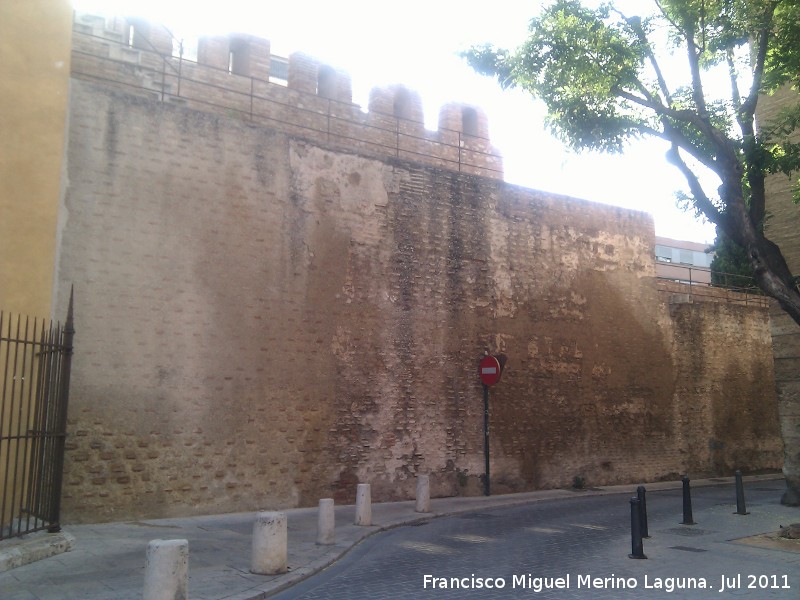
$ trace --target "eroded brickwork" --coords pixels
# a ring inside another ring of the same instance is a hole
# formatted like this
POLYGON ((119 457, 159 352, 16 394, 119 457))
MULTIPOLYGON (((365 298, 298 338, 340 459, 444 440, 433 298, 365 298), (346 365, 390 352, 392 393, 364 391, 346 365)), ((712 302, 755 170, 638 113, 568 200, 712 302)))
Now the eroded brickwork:
POLYGON ((57 281, 62 305, 69 284, 75 283, 77 344, 74 355, 64 507, 69 522, 314 505, 321 496, 352 504, 356 482, 372 482, 375 501, 413 497, 415 473, 431 473, 432 495, 478 494, 483 470, 482 397, 476 366, 485 349, 509 358, 502 381, 491 392, 493 490, 497 493, 569 485, 578 474, 591 485, 780 467, 780 447, 765 308, 676 302, 656 288, 653 223, 645 214, 552 195, 414 162, 342 152, 238 119, 148 99, 76 79, 72 81, 67 188, 57 281))

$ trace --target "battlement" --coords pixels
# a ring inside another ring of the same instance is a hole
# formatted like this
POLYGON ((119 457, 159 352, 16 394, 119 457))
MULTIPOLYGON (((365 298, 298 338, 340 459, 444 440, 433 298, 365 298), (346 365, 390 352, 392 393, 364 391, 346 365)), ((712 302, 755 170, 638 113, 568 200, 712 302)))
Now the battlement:
POLYGON ((480 107, 459 103, 447 104, 440 109, 438 131, 425 130, 422 101, 418 93, 402 85, 374 88, 370 93, 367 113, 353 103, 351 77, 346 73, 298 51, 287 58, 271 55, 269 40, 242 34, 202 37, 197 42, 196 55, 162 25, 126 17, 108 18, 76 12, 73 30, 72 77, 115 87, 164 102, 240 118, 313 141, 322 145, 372 156, 390 156, 498 179, 503 179, 502 158, 490 143, 487 115, 480 107))

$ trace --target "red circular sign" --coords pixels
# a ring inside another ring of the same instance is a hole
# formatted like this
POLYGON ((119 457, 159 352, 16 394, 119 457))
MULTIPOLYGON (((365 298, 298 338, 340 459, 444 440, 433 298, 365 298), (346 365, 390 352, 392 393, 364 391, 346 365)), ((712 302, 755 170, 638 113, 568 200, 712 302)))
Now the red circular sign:
POLYGON ((500 380, 501 370, 500 364, 496 357, 492 356, 485 356, 480 360, 479 371, 481 380, 483 384, 489 386, 495 384, 500 380))

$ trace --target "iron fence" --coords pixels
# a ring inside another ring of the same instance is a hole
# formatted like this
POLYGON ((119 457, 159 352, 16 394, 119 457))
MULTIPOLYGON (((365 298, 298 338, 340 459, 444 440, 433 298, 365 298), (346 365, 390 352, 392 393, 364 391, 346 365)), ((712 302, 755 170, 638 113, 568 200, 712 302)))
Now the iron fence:
POLYGON ((63 329, 59 324, 0 313, 0 424, 0 528, 0 540, 46 529, 51 532, 60 531, 60 507, 63 472, 68 396, 73 337, 72 295, 63 329))
POLYGON ((702 299, 706 298, 731 303, 736 303, 766 307, 769 303, 769 299, 757 285, 754 278, 737 274, 727 273, 708 268, 656 261, 656 268, 657 279, 666 283, 681 284, 685 293, 702 299))

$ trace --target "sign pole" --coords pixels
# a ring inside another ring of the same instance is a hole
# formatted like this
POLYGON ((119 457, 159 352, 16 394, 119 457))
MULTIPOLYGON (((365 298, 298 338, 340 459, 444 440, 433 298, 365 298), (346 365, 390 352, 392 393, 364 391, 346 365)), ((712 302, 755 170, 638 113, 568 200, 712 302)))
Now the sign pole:
POLYGON ((490 496, 490 483, 489 428, 489 386, 497 383, 500 379, 502 368, 500 363, 496 357, 489 355, 487 350, 484 355, 479 364, 479 372, 481 381, 483 385, 484 413, 484 449, 485 463, 484 496, 490 496))
POLYGON ((490 496, 490 460, 489 437, 489 386, 485 384, 483 386, 484 412, 484 448, 485 468, 484 491, 485 496, 490 496))

